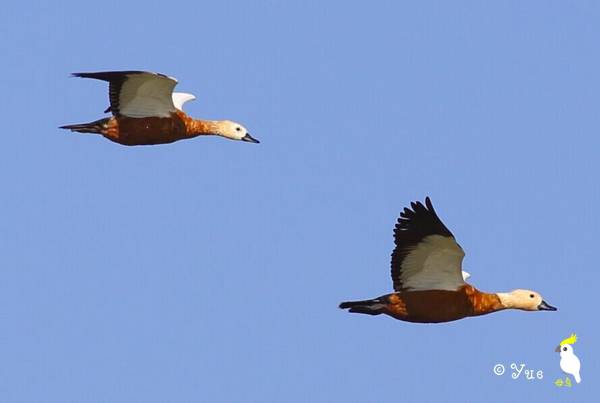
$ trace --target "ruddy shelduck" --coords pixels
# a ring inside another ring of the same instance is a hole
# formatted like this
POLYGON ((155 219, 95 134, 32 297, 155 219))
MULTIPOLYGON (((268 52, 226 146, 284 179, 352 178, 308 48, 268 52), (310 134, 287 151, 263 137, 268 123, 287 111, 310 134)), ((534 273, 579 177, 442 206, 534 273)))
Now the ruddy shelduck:
POLYGON ((112 72, 74 73, 73 76, 107 81, 109 85, 109 94, 110 106, 105 112, 111 112, 113 116, 88 123, 61 126, 74 132, 99 134, 112 141, 127 146, 165 144, 202 135, 215 135, 235 140, 258 143, 241 124, 227 120, 216 121, 193 119, 183 112, 183 104, 196 98, 192 94, 172 92, 178 81, 163 74, 141 71, 110 71, 112 72))
POLYGON ((438 217, 429 198, 426 198, 424 206, 421 202, 411 202, 411 209, 405 208, 397 222, 394 233, 395 247, 391 257, 391 275, 395 292, 370 300, 343 302, 338 306, 351 312, 372 315, 385 314, 403 321, 423 323, 436 323, 452 321, 472 316, 478 316, 506 309, 518 309, 528 311, 553 311, 557 309, 545 302, 538 292, 520 289, 505 293, 483 293, 464 281, 468 275, 462 271, 464 251, 456 241, 453 235, 438 217))

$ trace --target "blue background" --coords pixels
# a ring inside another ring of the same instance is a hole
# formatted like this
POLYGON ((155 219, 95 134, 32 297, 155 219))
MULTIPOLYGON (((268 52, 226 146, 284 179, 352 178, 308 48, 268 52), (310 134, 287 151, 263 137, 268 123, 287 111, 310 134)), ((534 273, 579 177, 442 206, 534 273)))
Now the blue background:
POLYGON ((197 402, 570 401, 592 401, 598 394, 598 326, 599 150, 599 4, 591 1, 421 2, 142 2, 6 2, 0 15, 2 140, 0 151, 1 217, 0 346, 0 394, 4 402, 197 402), (405 205, 428 195, 467 253, 465 265, 473 284, 486 292, 528 288, 539 291, 559 312, 510 311, 438 325, 409 324, 384 317, 353 316, 335 308, 341 300, 371 298, 390 292, 389 265, 394 220, 405 205), (97 120, 108 103, 105 83, 69 78, 69 72, 146 68, 179 78, 178 90, 194 93, 198 99, 185 107, 190 116, 241 121, 262 144, 257 145, 209 137, 160 146, 127 148, 93 135, 74 134, 57 129, 59 125, 97 120), (555 346, 573 331, 581 338, 574 348, 582 363, 582 383, 569 389, 552 385, 561 374, 555 346), (541 382, 493 375, 494 364, 515 362, 545 373, 541 382))

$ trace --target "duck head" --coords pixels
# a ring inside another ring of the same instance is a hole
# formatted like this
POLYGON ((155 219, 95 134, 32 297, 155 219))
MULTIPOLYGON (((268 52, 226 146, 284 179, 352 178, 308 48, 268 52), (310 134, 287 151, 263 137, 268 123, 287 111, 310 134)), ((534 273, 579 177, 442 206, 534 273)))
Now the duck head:
POLYGON ((227 120, 216 122, 215 127, 214 134, 217 135, 234 140, 237 140, 254 143, 260 143, 260 141, 254 138, 250 135, 245 127, 238 123, 227 120))
POLYGON ((518 289, 507 293, 499 293, 497 294, 504 308, 511 309, 517 309, 529 311, 555 311, 558 309, 546 303, 539 293, 529 290, 518 289))

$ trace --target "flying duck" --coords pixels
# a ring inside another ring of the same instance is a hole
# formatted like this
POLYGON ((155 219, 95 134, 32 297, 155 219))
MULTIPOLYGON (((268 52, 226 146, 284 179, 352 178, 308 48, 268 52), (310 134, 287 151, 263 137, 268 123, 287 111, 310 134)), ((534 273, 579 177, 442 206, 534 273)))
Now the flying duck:
POLYGON ((177 79, 161 74, 142 71, 110 71, 112 72, 72 73, 73 76, 107 81, 109 85, 109 95, 110 105, 104 113, 111 112, 113 116, 88 123, 61 126, 62 129, 67 129, 75 132, 100 134, 111 141, 127 146, 163 144, 203 135, 215 135, 235 140, 258 143, 241 124, 227 120, 217 121, 193 119, 183 112, 183 104, 196 98, 192 94, 173 92, 177 79))
POLYGON ((558 310, 545 302, 538 292, 520 289, 505 293, 484 293, 464 281, 468 277, 462 270, 462 263, 465 253, 449 230, 438 217, 428 196, 424 205, 420 202, 411 202, 411 209, 406 208, 401 213, 394 230, 395 247, 391 257, 391 275, 395 292, 370 300, 342 302, 339 307, 350 312, 372 315, 386 314, 398 320, 421 323, 436 323, 453 321, 467 317, 482 315, 506 309, 518 309, 528 311, 554 311, 558 310))

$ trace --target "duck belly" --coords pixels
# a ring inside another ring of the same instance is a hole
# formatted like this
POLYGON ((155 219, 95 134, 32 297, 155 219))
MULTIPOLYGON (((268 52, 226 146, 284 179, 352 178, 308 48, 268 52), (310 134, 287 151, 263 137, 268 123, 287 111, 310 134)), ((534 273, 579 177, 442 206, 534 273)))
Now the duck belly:
POLYGON ((422 291, 410 291, 391 294, 389 300, 387 314, 397 319, 410 322, 423 323, 437 323, 453 321, 473 315, 473 307, 469 298, 464 292, 458 291, 436 290, 426 290, 422 291))
POLYGON ((109 126, 103 134, 109 140, 125 145, 150 145, 171 143, 181 139, 186 138, 186 128, 184 123, 177 115, 163 118, 157 117, 134 118, 121 116, 111 119, 109 126))

